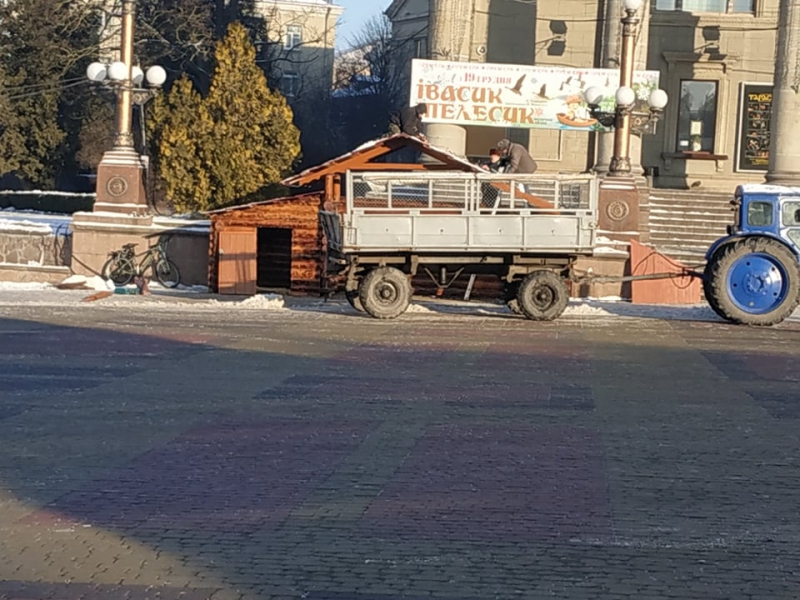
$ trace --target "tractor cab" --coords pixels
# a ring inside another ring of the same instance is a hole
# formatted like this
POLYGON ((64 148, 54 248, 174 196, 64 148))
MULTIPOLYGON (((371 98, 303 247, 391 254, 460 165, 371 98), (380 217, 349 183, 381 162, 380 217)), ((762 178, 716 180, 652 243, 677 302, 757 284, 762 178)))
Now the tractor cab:
POLYGON ((728 235, 714 243, 707 253, 703 284, 706 298, 712 309, 725 319, 739 323, 753 325, 771 325, 779 323, 791 316, 800 302, 800 188, 766 185, 743 185, 738 187, 733 201, 735 216, 734 222, 728 229, 728 235))
POLYGON ((780 240, 800 255, 800 188, 793 188, 769 185, 744 185, 738 186, 733 203, 735 213, 734 224, 728 227, 728 234, 732 236, 764 235, 780 240))

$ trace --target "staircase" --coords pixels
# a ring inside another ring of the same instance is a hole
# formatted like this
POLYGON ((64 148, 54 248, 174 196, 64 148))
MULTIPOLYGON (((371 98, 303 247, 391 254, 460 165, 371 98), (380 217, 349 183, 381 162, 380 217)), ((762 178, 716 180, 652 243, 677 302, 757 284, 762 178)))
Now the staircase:
POLYGON ((726 227, 732 223, 734 214, 730 202, 732 194, 704 191, 684 190, 652 189, 650 193, 650 242, 659 251, 668 256, 681 261, 688 265, 697 265, 704 262, 705 253, 713 242, 726 234, 726 227))

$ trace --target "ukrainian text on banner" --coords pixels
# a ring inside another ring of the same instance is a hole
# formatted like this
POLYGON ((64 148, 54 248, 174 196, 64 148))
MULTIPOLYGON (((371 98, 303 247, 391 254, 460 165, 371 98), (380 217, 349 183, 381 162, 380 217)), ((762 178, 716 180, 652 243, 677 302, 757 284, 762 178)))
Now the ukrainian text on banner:
MULTIPOLYGON (((615 104, 614 95, 619 85, 619 71, 612 69, 583 69, 502 64, 437 61, 414 59, 412 63, 411 92, 411 106, 423 102, 429 107, 424 122, 516 128, 530 128, 602 131, 607 130, 591 116, 582 91, 594 86, 607 91, 600 110, 612 112, 615 104)), ((649 112, 647 101, 651 92, 658 88, 659 75, 658 71, 636 71, 633 86, 637 100, 634 108, 635 112, 649 112)))

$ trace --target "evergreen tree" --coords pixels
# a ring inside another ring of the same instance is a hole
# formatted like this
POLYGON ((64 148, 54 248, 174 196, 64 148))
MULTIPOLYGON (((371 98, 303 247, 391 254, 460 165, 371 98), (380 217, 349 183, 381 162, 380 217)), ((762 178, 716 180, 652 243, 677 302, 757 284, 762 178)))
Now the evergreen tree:
POLYGON ((213 207, 209 169, 203 158, 203 146, 208 144, 213 124, 204 101, 187 77, 183 77, 175 84, 167 97, 158 97, 154 103, 150 124, 152 145, 156 147, 158 160, 157 168, 165 192, 177 212, 190 212, 206 210, 213 207))
POLYGON ((157 167, 167 195, 178 211, 198 211, 232 204, 268 185, 276 183, 289 171, 300 150, 298 129, 292 123, 292 112, 283 96, 269 89, 264 74, 255 62, 255 51, 245 27, 238 23, 230 26, 228 34, 218 45, 215 55, 216 63, 208 96, 204 100, 187 79, 181 80, 173 89, 166 100, 156 103, 151 122, 159 156, 157 167))
POLYGON ((269 184, 276 183, 287 173, 300 152, 299 132, 293 123, 293 112, 282 95, 269 89, 264 72, 256 65, 254 48, 248 37, 247 31, 241 24, 233 24, 217 49, 215 56, 216 64, 207 101, 208 109, 215 124, 211 142, 206 148, 208 163, 213 174, 215 201, 218 205, 227 205, 269 184))
POLYGON ((98 25, 95 12, 89 4, 66 1, 40 0, 17 0, 0 5, 0 21, 3 26, 3 34, 0 38, 0 62, 5 87, 0 109, 0 175, 14 174, 30 185, 50 187, 55 184, 57 177, 74 168, 78 126, 85 91, 76 88, 87 85, 83 71, 97 43, 98 25))

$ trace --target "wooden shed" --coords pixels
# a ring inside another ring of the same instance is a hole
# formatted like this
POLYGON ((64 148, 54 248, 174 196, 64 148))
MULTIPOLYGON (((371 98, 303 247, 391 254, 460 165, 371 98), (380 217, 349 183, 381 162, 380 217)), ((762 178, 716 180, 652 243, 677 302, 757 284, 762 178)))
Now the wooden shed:
POLYGON ((221 294, 255 295, 260 290, 285 290, 296 293, 321 294, 330 290, 326 271, 327 257, 325 242, 319 216, 320 210, 343 210, 342 183, 344 174, 349 170, 362 171, 370 170, 391 171, 450 170, 473 172, 481 170, 466 160, 411 136, 397 134, 365 144, 351 152, 286 179, 284 185, 315 190, 292 196, 217 210, 208 212, 211 222, 209 253, 209 287, 221 294), (391 155, 410 148, 433 159, 434 163, 390 162, 391 155))

